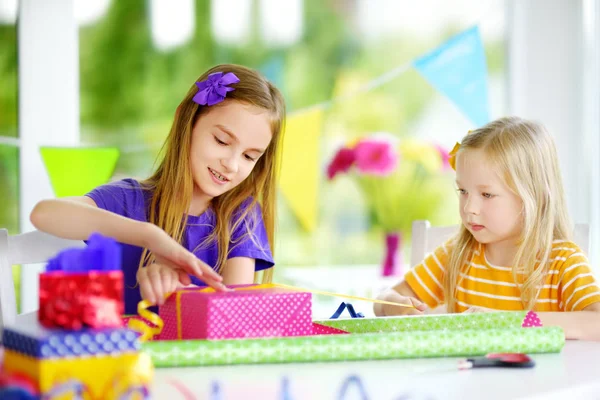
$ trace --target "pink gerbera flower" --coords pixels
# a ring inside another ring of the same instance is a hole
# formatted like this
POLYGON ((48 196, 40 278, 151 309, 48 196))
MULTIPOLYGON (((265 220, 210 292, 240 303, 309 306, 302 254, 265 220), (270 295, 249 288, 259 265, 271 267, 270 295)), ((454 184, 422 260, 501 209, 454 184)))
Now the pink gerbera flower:
POLYGON ((399 160, 398 154, 392 143, 386 140, 380 140, 366 139, 359 142, 354 149, 357 168, 363 173, 382 176, 388 175, 393 172, 397 165, 399 160))
POLYGON ((330 181, 339 173, 344 173, 348 171, 354 163, 355 159, 355 150, 344 147, 337 151, 335 156, 331 162, 328 166, 327 171, 327 176, 330 181))

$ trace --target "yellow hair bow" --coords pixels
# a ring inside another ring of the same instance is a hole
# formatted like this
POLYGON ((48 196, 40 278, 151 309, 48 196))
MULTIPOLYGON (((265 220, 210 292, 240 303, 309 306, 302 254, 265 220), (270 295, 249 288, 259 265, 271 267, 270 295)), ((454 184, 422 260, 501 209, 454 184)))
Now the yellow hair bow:
MULTIPOLYGON (((456 155, 459 149, 460 149, 461 143, 457 142, 453 148, 449 153, 449 157, 448 162, 453 169, 456 170, 456 155)), ((472 132, 470 129, 467 133, 467 135, 471 133, 472 132)))
POLYGON ((448 162, 454 171, 455 169, 456 171, 456 156, 457 152, 459 149, 461 144, 458 141, 453 148, 449 153, 449 157, 448 162))

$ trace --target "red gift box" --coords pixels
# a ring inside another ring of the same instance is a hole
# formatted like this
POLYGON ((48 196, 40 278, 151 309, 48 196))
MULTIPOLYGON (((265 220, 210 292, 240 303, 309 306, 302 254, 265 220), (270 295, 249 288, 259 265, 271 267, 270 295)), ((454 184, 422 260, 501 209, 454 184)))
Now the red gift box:
POLYGON ((60 328, 76 330, 86 327, 119 327, 123 325, 121 317, 124 311, 123 294, 123 276, 122 271, 96 271, 72 273, 67 273, 60 271, 41 273, 39 280, 39 302, 38 319, 43 326, 50 328, 60 328))
POLYGON ((312 293, 286 290, 279 288, 256 288, 248 287, 229 292, 217 292, 194 288, 188 288, 180 290, 171 295, 159 309, 159 314, 164 322, 164 327, 157 339, 163 340, 190 339, 216 339, 257 338, 314 335, 312 319, 312 293))

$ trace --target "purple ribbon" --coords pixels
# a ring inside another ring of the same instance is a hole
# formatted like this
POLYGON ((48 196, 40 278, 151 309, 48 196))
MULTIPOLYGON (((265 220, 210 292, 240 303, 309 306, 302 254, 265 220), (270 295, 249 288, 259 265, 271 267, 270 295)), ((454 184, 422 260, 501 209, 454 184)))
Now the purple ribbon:
POLYGON ((46 269, 47 272, 56 271, 63 271, 69 273, 96 271, 108 271, 121 270, 121 246, 112 238, 103 236, 98 233, 93 233, 87 242, 87 247, 83 248, 69 248, 62 251, 53 258, 49 260, 46 269))
POLYGON ((227 86, 241 81, 239 79, 235 74, 231 72, 224 74, 221 72, 217 72, 210 74, 206 80, 199 82, 195 82, 199 90, 192 100, 198 104, 211 106, 223 101, 227 93, 236 89, 227 86))

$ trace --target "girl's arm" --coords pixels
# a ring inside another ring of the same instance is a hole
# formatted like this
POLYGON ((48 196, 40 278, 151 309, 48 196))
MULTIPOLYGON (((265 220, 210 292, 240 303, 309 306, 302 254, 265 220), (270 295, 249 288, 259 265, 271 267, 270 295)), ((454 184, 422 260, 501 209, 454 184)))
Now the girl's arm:
POLYGON ((600 303, 595 303, 586 307, 583 311, 565 312, 543 312, 537 313, 544 327, 555 326, 561 327, 565 333, 566 339, 574 339, 596 341, 600 341, 600 303))
POLYGON ((151 224, 130 219, 99 208, 91 198, 84 196, 70 198, 42 200, 34 208, 30 215, 31 222, 37 229, 59 237, 76 240, 85 240, 94 232, 111 237, 119 242, 147 248, 149 243, 153 241, 153 236, 157 235, 157 227, 151 224))
POLYGON ((222 271, 223 282, 225 285, 229 285, 252 284, 254 281, 254 277, 256 260, 254 258, 244 257, 235 257, 228 259, 222 271))
POLYGON ((166 260, 172 266, 183 270, 204 280, 207 284, 220 290, 222 289, 221 278, 214 270, 178 243, 160 228, 150 223, 133 220, 99 208, 91 198, 85 196, 72 198, 43 200, 35 206, 30 216, 31 223, 38 229, 56 236, 76 240, 85 240, 94 232, 111 237, 120 242, 149 249, 155 256, 166 260))
POLYGON ((374 305, 374 312, 376 316, 410 315, 418 315, 423 314, 427 307, 418 297, 406 281, 403 280, 395 286, 385 291, 378 296, 377 299, 387 301, 415 306, 413 307, 405 307, 376 303, 374 305))

